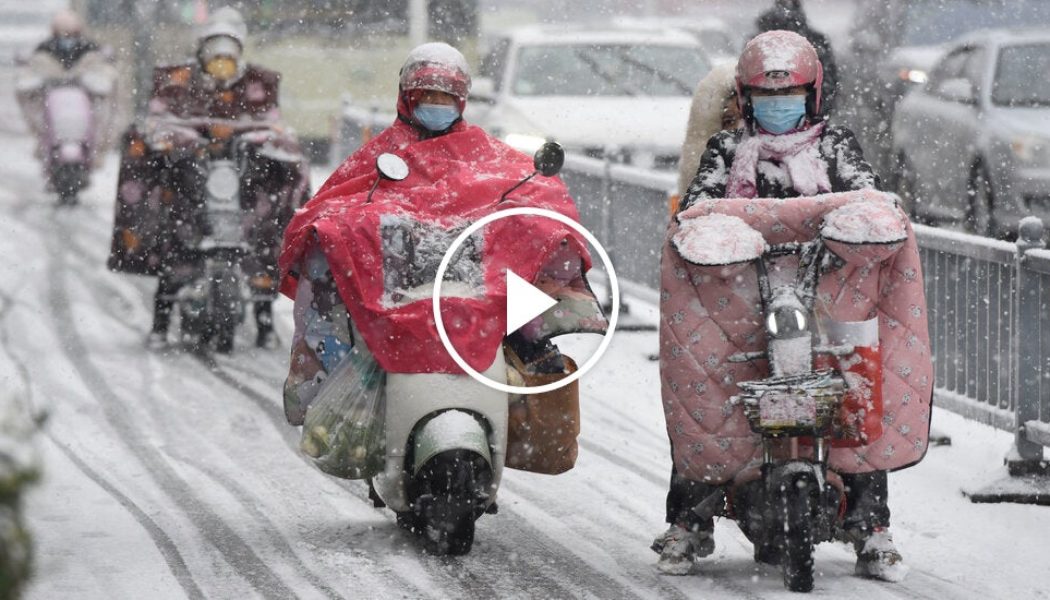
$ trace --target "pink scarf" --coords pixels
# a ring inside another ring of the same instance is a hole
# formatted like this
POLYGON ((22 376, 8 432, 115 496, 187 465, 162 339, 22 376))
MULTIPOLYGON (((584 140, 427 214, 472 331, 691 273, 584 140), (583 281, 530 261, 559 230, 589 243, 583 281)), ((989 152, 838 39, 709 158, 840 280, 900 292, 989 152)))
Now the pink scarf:
POLYGON ((804 197, 832 191, 826 164, 819 152, 819 141, 824 129, 824 122, 800 131, 781 135, 762 133, 745 137, 738 146, 730 172, 727 188, 727 198, 739 197, 754 198, 757 194, 756 178, 759 161, 766 160, 781 163, 790 177, 793 188, 804 197))

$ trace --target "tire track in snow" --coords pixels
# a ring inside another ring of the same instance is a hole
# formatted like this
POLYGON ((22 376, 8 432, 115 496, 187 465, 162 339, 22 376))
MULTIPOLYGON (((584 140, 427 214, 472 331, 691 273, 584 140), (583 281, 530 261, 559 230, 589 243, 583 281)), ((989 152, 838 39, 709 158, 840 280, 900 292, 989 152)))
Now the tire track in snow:
MULTIPOLYGON (((174 577, 188 597, 194 600, 201 599, 205 597, 195 581, 176 545, 163 529, 132 500, 86 463, 64 442, 59 439, 48 427, 43 430, 46 436, 81 472, 118 502, 148 534, 174 577)), ((6 318, 14 303, 11 298, 0 292, 0 347, 10 348, 10 338, 6 325, 6 318)), ((12 354, 7 354, 23 382, 27 397, 26 402, 35 412, 36 408, 32 392, 31 376, 25 364, 12 354)))
MULTIPOLYGON (((158 486, 196 525, 203 537, 224 555, 230 565, 252 588, 265 597, 279 599, 294 597, 294 593, 229 526, 194 495, 189 487, 166 461, 163 454, 144 440, 122 406, 122 401, 89 357, 89 350, 76 328, 71 306, 65 289, 67 273, 65 253, 52 236, 43 236, 47 247, 51 278, 48 288, 48 299, 56 331, 63 341, 62 350, 86 386, 99 403, 105 418, 120 434, 119 439, 147 467, 158 486)), ((61 225, 59 239, 69 239, 67 227, 61 225)))
MULTIPOLYGON (((275 420, 275 425, 287 431, 283 414, 269 398, 248 387, 227 371, 211 355, 198 357, 215 376, 243 394, 249 396, 275 420)), ((578 593, 552 580, 549 575, 538 577, 548 566, 541 561, 535 561, 535 565, 529 565, 517 572, 517 578, 530 581, 532 594, 542 589, 541 597, 554 598, 579 597, 578 593)), ((558 564, 565 565, 579 558, 562 543, 552 538, 542 530, 531 525, 528 519, 511 509, 501 511, 514 516, 518 523, 518 533, 529 536, 539 547, 549 551, 555 547, 562 549, 566 555, 557 560, 558 564)), ((588 590, 604 589, 606 593, 598 597, 625 597, 626 588, 609 588, 609 577, 603 573, 595 571, 585 580, 589 582, 588 590)), ((336 483, 343 487, 362 502, 370 505, 371 501, 364 493, 351 487, 340 480, 335 479, 336 483)), ((527 562, 535 558, 551 558, 532 553, 523 557, 524 549, 507 546, 507 551, 518 555, 520 561, 527 562)), ((471 590, 479 598, 500 597, 497 590, 490 588, 486 590, 471 590)), ((477 573, 478 567, 461 563, 466 572, 473 574, 476 582, 482 582, 481 573, 477 573)), ((578 572, 565 572, 573 580, 582 574, 578 572)), ((298 455, 298 448, 293 439, 293 447, 298 455)), ((500 542, 485 541, 486 545, 500 542)), ((385 511, 385 515, 392 516, 391 511, 385 511)), ((470 559, 446 559, 464 561, 470 559)), ((535 506, 543 506, 540 501, 535 506)))
MULTIPOLYGON (((250 494, 241 486, 228 477, 185 456, 171 454, 172 457, 206 474, 229 491, 262 526, 262 531, 267 537, 272 547, 288 557, 294 568, 312 585, 329 598, 344 598, 330 587, 314 572, 307 567, 291 546, 290 541, 280 533, 275 524, 259 511, 250 494)), ((89 278, 82 272, 78 271, 77 276, 100 308, 124 328, 134 332, 138 329, 121 316, 109 301, 115 299, 125 303, 129 301, 113 283, 89 278)), ((164 415, 153 411, 159 423, 164 420, 164 415)), ((192 355, 196 358, 203 359, 201 355, 192 355)), ((269 414, 270 420, 274 420, 274 415, 269 414)), ((78 256, 88 256, 81 252, 78 256)), ((143 307, 146 299, 142 297, 143 307)), ((206 366, 210 363, 204 360, 206 366)), ((409 582, 403 582, 407 587, 409 582)))
MULTIPOLYGON (((315 468, 300 452, 294 432, 287 423, 282 411, 272 402, 270 398, 247 386, 231 374, 211 354, 193 355, 219 381, 248 398, 267 415, 288 446, 307 468, 315 468)), ((346 481, 329 476, 328 480, 347 492, 351 497, 371 507, 372 502, 362 490, 354 488, 346 481)), ((426 567, 430 576, 445 580, 445 585, 462 586, 460 579, 454 577, 450 580, 446 569, 433 566, 422 560, 419 565, 426 567)), ((501 596, 497 590, 474 578, 483 589, 471 589, 469 597, 481 599, 494 598, 501 596)), ((392 570, 387 573, 406 587, 416 587, 413 583, 392 570)), ((392 521, 394 514, 390 511, 383 511, 384 517, 392 521)))

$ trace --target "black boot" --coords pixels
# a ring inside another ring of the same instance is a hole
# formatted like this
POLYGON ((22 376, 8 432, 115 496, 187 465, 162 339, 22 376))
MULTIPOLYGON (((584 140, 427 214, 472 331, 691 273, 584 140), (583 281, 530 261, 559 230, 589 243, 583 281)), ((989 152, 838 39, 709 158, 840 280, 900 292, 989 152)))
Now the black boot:
POLYGON ((279 342, 273 327, 272 305, 272 301, 259 301, 254 304, 254 309, 257 328, 257 335, 256 346, 262 348, 276 348, 279 342))
POLYGON ((153 323, 150 334, 147 339, 147 344, 149 348, 156 349, 163 348, 167 343, 167 338, 173 306, 173 302, 169 300, 165 300, 161 298, 160 290, 155 297, 153 323))

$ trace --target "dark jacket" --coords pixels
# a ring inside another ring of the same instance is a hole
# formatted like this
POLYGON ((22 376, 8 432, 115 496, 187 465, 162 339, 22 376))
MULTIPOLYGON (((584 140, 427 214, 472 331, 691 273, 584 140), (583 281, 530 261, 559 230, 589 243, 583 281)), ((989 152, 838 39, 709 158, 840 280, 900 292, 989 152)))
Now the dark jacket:
POLYGON ((811 28, 799 2, 779 2, 772 8, 761 14, 756 20, 756 26, 759 33, 775 30, 785 30, 797 33, 806 38, 814 47, 823 66, 824 76, 822 88, 822 112, 827 115, 833 107, 838 85, 837 68, 829 39, 823 34, 811 28))
POLYGON ((185 64, 157 67, 154 72, 154 86, 152 101, 161 101, 167 111, 179 118, 201 117, 234 119, 245 115, 257 117, 277 108, 280 76, 277 72, 249 64, 239 78, 227 87, 216 86, 212 80, 204 74, 194 61, 185 64))
MULTIPOLYGON (((831 191, 838 192, 880 187, 880 182, 871 167, 863 157, 862 151, 853 133, 847 128, 828 124, 822 136, 819 145, 820 155, 827 164, 831 191)), ((725 197, 729 175, 737 147, 745 132, 741 130, 723 131, 711 137, 701 160, 700 166, 682 201, 680 210, 687 208, 699 200, 725 197)), ((779 166, 768 161, 760 161, 755 183, 758 197, 771 198, 795 197, 800 195, 787 181, 776 178, 771 179, 768 174, 779 170, 779 166), (763 163, 769 168, 762 168, 763 163)))
POLYGON ((85 54, 101 49, 98 45, 90 40, 79 36, 71 38, 64 38, 69 41, 63 44, 63 38, 57 37, 52 37, 39 44, 36 51, 50 53, 66 70, 71 69, 85 54))

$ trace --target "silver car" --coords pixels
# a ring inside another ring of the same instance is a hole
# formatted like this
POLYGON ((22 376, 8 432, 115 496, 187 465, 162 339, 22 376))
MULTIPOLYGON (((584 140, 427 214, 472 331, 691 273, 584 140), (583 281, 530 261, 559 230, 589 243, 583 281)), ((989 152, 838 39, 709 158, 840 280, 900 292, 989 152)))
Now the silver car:
POLYGON ((918 220, 961 223, 968 232, 992 236, 1012 235, 1020 218, 1031 214, 1046 219, 1050 218, 1050 32, 1050 28, 1032 29, 990 30, 973 34, 955 42, 929 75, 928 81, 902 99, 894 115, 892 128, 897 188, 918 220))

